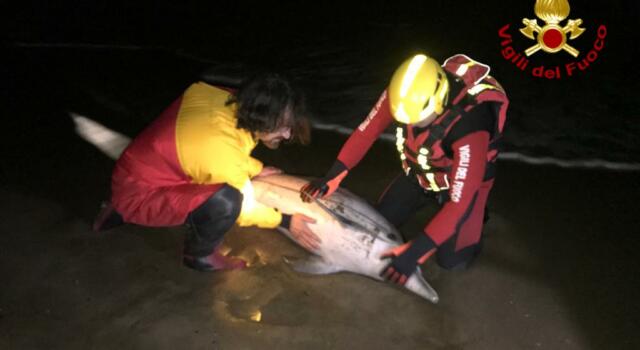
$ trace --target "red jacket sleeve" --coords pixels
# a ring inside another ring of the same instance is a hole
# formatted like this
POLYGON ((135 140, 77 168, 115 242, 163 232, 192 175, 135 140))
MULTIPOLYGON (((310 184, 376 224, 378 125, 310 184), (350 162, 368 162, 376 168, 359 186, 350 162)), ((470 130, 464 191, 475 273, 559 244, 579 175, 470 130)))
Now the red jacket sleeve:
POLYGON ((489 142, 489 133, 485 131, 475 131, 452 143, 453 157, 453 164, 449 178, 450 185, 449 192, 450 201, 446 202, 425 228, 425 233, 438 245, 449 239, 469 216, 484 176, 489 142))
POLYGON ((381 133, 388 127, 393 120, 390 109, 389 101, 387 95, 387 91, 385 90, 367 117, 351 135, 342 148, 338 155, 338 160, 351 169, 357 165, 361 160, 381 133))

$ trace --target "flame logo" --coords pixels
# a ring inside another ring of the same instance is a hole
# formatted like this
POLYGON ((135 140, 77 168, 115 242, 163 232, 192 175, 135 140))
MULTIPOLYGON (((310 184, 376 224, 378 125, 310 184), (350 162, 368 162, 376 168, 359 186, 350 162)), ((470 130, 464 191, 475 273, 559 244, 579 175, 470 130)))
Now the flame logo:
POLYGON ((536 0, 534 11, 537 17, 549 24, 557 24, 567 18, 570 12, 570 8, 568 0, 536 0))

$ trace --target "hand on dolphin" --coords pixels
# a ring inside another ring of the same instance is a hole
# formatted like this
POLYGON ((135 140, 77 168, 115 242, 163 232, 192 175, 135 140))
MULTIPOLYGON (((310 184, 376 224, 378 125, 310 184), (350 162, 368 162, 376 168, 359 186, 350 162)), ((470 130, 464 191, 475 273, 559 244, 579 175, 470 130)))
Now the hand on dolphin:
POLYGON ((394 248, 382 254, 380 259, 390 258, 391 262, 381 271, 380 276, 385 279, 399 285, 404 285, 412 274, 416 271, 417 266, 424 263, 436 250, 436 245, 427 234, 421 233, 417 238, 412 241, 394 248))
POLYGON ((349 170, 341 161, 337 160, 336 161, 324 177, 311 181, 300 189, 300 196, 303 202, 311 202, 313 198, 324 198, 329 196, 338 189, 342 180, 347 176, 349 170))
POLYGON ((291 222, 289 228, 292 235, 298 243, 308 250, 313 251, 319 248, 321 241, 317 235, 309 228, 308 224, 316 223, 316 220, 303 214, 295 214, 291 218, 291 222))

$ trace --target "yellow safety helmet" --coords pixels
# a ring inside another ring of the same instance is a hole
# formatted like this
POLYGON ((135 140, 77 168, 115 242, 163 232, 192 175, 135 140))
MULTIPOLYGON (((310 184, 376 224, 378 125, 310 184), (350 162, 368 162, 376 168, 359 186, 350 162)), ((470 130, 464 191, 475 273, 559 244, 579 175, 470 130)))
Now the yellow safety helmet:
POLYGON ((412 124, 421 122, 434 112, 438 114, 442 113, 448 99, 449 85, 447 78, 442 68, 437 61, 423 54, 418 54, 402 63, 393 75, 388 90, 391 111, 394 117, 399 123, 412 124))

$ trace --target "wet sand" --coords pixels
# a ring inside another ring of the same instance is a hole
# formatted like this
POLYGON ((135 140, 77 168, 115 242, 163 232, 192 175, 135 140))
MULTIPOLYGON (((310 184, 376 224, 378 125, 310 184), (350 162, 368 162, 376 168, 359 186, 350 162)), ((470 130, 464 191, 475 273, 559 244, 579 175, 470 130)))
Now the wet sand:
MULTIPOLYGON (((246 257, 253 265, 245 271, 205 274, 182 267, 179 248, 186 228, 153 229, 126 225, 99 236, 89 229, 100 202, 107 195, 113 162, 75 135, 68 111, 83 114, 126 134, 134 135, 188 84, 204 67, 165 55, 74 51, 23 51, 8 57, 17 69, 7 69, 11 102, 3 107, 3 162, 0 174, 0 349, 429 349, 640 349, 637 263, 640 178, 637 173, 563 169, 502 162, 490 201, 491 214, 484 253, 467 272, 447 272, 429 261, 424 271, 427 278, 440 295, 440 304, 433 305, 401 289, 360 276, 344 273, 327 276, 305 276, 291 271, 282 261, 282 256, 303 257, 307 254, 275 230, 233 229, 226 242, 231 254, 246 257)), ((275 153, 258 147, 256 156, 293 174, 319 176, 329 167, 346 137, 317 131, 310 147, 287 146, 275 153)), ((401 167, 391 144, 378 143, 343 185, 372 203, 401 167)), ((334 98, 346 84, 338 78, 317 82, 331 87, 312 103, 327 105, 327 119, 345 121, 366 114, 380 86, 338 100, 334 98)), ((402 229, 409 237, 422 227, 435 208, 428 208, 402 229)))
MULTIPOLYGON (((308 254, 276 231, 256 229, 232 229, 225 243, 231 253, 249 259, 252 267, 241 272, 199 273, 181 267, 179 251, 185 228, 153 229, 127 225, 99 235, 90 231, 90 222, 107 189, 112 162, 70 132, 53 133, 45 129, 35 132, 41 141, 10 150, 13 167, 3 169, 0 211, 0 276, 4 286, 0 290, 0 349, 175 349, 354 349, 537 349, 638 348, 638 308, 635 271, 638 242, 634 235, 639 219, 634 205, 640 185, 637 174, 570 170, 502 162, 490 203, 491 213, 484 253, 467 272, 442 271, 434 262, 428 262, 424 274, 440 294, 441 302, 435 306, 401 289, 347 272, 328 276, 307 276, 290 271, 281 256, 303 257, 308 254)), ((275 153, 259 147, 256 156, 293 174, 320 175, 331 163, 345 137, 317 131, 312 147, 287 146, 275 153)), ((372 202, 399 169, 392 145, 379 143, 345 182, 346 187, 372 202)), ((409 235, 418 230, 433 207, 402 228, 409 235)))

